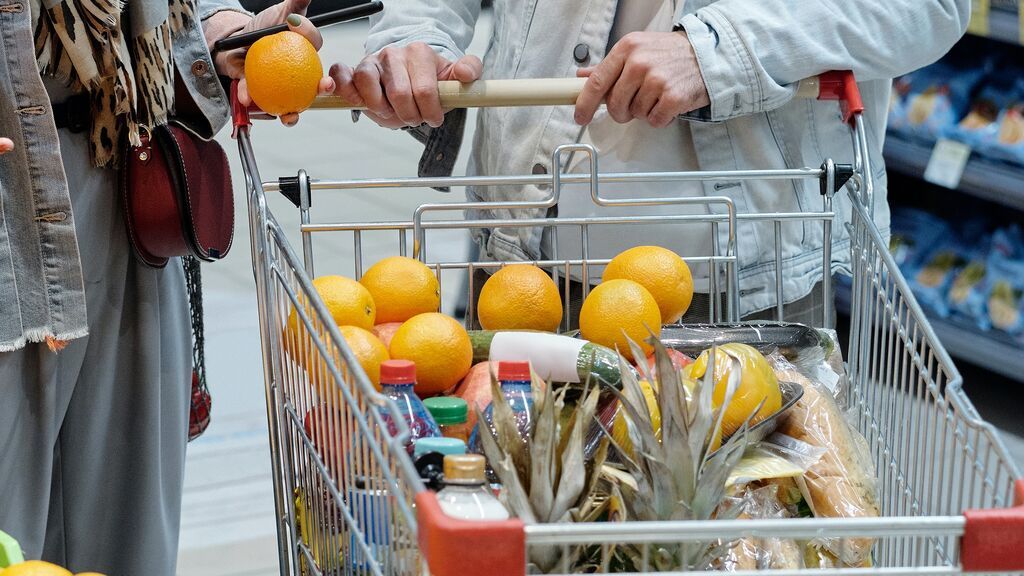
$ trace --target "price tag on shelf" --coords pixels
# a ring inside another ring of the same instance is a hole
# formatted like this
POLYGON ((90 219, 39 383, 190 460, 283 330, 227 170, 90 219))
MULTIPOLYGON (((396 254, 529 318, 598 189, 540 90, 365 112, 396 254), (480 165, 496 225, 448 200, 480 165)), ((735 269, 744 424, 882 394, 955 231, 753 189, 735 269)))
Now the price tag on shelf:
POLYGON ((959 185, 963 173, 972 151, 970 146, 956 141, 945 139, 939 139, 934 147, 923 177, 928 182, 951 189, 956 189, 959 185))
POLYGON ((972 0, 972 8, 970 21, 968 27, 968 33, 981 36, 988 36, 989 32, 989 18, 990 0, 972 0))

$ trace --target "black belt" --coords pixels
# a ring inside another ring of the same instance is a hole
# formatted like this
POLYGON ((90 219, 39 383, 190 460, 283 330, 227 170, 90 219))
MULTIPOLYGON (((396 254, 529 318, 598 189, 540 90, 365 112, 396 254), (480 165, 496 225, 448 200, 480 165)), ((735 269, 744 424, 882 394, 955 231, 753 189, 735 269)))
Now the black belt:
POLYGON ((84 94, 75 95, 60 103, 53 103, 52 108, 55 122, 57 129, 66 129, 74 133, 78 133, 83 132, 88 129, 91 116, 90 98, 84 94))

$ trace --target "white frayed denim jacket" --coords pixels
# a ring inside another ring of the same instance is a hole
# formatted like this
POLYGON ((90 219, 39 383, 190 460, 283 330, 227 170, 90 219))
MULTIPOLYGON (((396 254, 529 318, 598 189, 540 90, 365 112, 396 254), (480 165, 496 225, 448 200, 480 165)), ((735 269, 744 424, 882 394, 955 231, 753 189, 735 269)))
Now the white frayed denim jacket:
MULTIPOLYGON (((798 81, 831 70, 854 70, 860 83, 874 171, 877 225, 885 232, 889 224, 884 163, 881 157, 892 78, 937 60, 966 32, 971 0, 687 0, 678 12, 676 27, 685 30, 695 51, 712 104, 683 118, 690 126, 701 170, 816 167, 826 158, 849 163, 853 157, 850 133, 840 120, 837 103, 793 99, 798 81)), ((619 0, 494 0, 493 36, 484 58, 485 78, 572 77, 579 66, 596 64, 604 56, 619 0), (586 46, 589 57, 581 64, 573 58, 577 45, 586 46)), ((572 107, 481 109, 468 170, 475 175, 529 174, 537 164, 550 171, 551 153, 558 145, 579 140, 581 128, 574 123, 572 107)), ((480 0, 387 0, 384 12, 375 18, 365 47, 370 54, 388 46, 423 41, 451 60, 460 57, 469 45, 480 9, 480 0)), ((742 315, 775 305, 774 224, 747 222, 738 227, 738 250, 742 315)), ((822 204, 817 181, 706 182, 704 195, 731 197, 740 213, 820 211, 822 204)), ((789 301, 805 296, 822 277, 822 226, 818 222, 783 226, 783 292, 789 301)), ((477 238, 485 257, 500 260, 533 260, 542 256, 542 234, 540 229, 499 228, 482 231, 477 238)), ((436 175, 452 168, 462 134, 458 116, 422 138, 428 146, 419 170, 436 175)), ((833 270, 847 269, 849 262, 849 240, 843 223, 849 221, 851 208, 846 193, 835 196, 833 270)), ((544 200, 551 191, 533 186, 472 188, 466 193, 471 201, 544 200)), ((509 210, 487 210, 478 217, 513 218, 509 210)), ((542 211, 516 210, 515 217, 543 217, 542 211)))
MULTIPOLYGON (((35 56, 29 2, 25 0, 0 0, 0 136, 12 138, 16 149, 0 157, 0 352, 19 349, 29 342, 40 342, 49 337, 66 341, 87 333, 87 314, 82 273, 67 182, 62 165, 59 142, 47 92, 40 77, 35 56)), ((196 117, 184 118, 197 133, 210 138, 228 121, 229 102, 219 81, 204 38, 200 20, 173 42, 177 74, 200 112, 196 117)), ((200 0, 200 19, 226 9, 243 11, 237 0, 200 0)), ((155 7, 160 0, 130 0, 134 2, 152 2, 155 7)))

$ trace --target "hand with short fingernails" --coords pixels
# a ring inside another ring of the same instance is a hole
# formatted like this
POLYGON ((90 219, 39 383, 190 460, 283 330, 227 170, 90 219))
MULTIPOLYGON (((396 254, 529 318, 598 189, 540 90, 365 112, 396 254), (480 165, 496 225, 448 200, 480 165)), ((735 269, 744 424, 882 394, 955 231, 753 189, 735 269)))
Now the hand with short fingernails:
POLYGON ((606 103, 608 113, 616 122, 625 123, 637 119, 643 120, 655 127, 665 127, 680 115, 706 106, 711 102, 698 63, 696 55, 685 33, 686 32, 633 32, 620 39, 598 65, 578 70, 577 75, 588 79, 576 103, 575 120, 580 125, 590 124, 602 100, 606 103))
POLYGON ((482 62, 475 56, 465 56, 453 62, 438 54, 425 43, 415 42, 403 47, 387 47, 376 53, 368 56, 354 69, 344 64, 334 64, 329 72, 335 83, 335 94, 354 104, 366 106, 366 115, 381 126, 392 128, 415 126, 425 123, 433 127, 441 126, 444 118, 437 85, 438 81, 451 80, 471 82, 481 78, 482 62))

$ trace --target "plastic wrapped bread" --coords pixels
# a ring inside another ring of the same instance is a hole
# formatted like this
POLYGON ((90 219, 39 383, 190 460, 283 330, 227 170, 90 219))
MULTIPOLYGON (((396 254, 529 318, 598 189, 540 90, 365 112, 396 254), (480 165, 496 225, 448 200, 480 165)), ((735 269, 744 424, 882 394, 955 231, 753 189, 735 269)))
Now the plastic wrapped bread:
MULTIPOLYGON (((740 539, 722 556, 720 569, 726 571, 757 570, 799 569, 803 567, 803 552, 797 542, 791 539, 779 538, 750 537, 740 539)), ((761 486, 758 482, 750 485, 746 493, 741 496, 743 511, 737 519, 766 518, 782 518, 790 515, 785 504, 779 500, 778 486, 771 484, 761 486)))
MULTIPOLYGON (((780 379, 801 384, 804 388, 804 395, 789 412, 777 431, 812 445, 826 449, 821 457, 797 482, 804 497, 815 517, 833 518, 850 517, 877 517, 879 512, 873 466, 862 448, 867 444, 858 432, 850 428, 832 396, 825 388, 810 381, 781 357, 770 358, 780 379)), ((874 540, 870 538, 847 538, 844 542, 838 539, 822 539, 820 545, 848 566, 863 566, 869 559, 874 540)))

